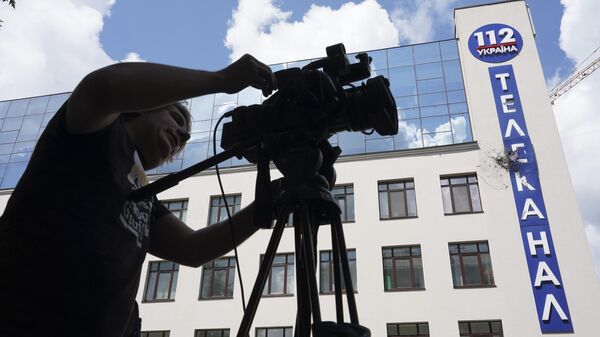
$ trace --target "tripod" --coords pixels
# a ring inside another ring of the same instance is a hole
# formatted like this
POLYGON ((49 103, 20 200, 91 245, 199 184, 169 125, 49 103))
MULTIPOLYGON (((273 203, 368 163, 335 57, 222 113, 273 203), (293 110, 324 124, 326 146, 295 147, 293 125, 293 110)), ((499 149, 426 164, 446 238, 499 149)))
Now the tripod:
POLYGON ((357 311, 347 254, 339 207, 329 189, 330 183, 321 173, 326 172, 333 181, 336 175, 332 165, 339 154, 339 149, 325 166, 331 166, 322 168, 323 160, 323 150, 316 145, 307 142, 293 145, 274 161, 277 167, 283 173, 282 186, 283 192, 276 202, 278 212, 273 232, 265 253, 243 318, 236 337, 247 337, 264 288, 287 220, 293 213, 297 298, 297 313, 294 337, 309 337, 311 333, 315 337, 353 336, 362 337, 370 337, 370 332, 367 328, 360 326, 357 311), (331 230, 336 312, 336 322, 322 321, 316 277, 316 239, 319 225, 329 222, 331 230), (342 294, 342 274, 345 281, 347 302, 349 311, 350 323, 345 323, 342 294))

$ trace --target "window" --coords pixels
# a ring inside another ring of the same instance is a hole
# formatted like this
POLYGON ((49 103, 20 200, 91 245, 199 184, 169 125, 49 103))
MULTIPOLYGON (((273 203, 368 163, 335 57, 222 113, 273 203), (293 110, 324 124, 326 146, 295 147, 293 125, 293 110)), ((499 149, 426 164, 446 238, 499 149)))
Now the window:
MULTIPOLYGON (((320 292, 324 294, 334 293, 335 289, 333 263, 333 251, 320 251, 320 292)), ((356 251, 353 249, 347 251, 349 265, 352 281, 353 288, 356 293, 357 290, 356 251)), ((342 290, 345 290, 345 281, 342 274, 342 290)), ((340 271, 342 272, 342 269, 340 265, 340 271)))
POLYGON ((293 335, 293 328, 291 327, 275 327, 273 328, 258 328, 257 327, 255 336, 258 337, 292 337, 293 335))
POLYGON ((488 244, 487 242, 475 242, 471 243, 453 243, 449 244, 449 249, 454 287, 470 287, 493 286, 494 282, 488 244))
POLYGON ((473 175, 442 177, 440 180, 441 184, 444 212, 446 214, 473 213, 482 211, 478 185, 477 177, 474 173, 473 175))
POLYGON ((170 201, 161 201, 165 207, 169 209, 173 215, 184 222, 186 221, 187 212, 188 206, 188 200, 174 200, 170 201))
MULTIPOLYGON (((209 225, 211 225, 224 220, 227 219, 227 212, 225 204, 225 201, 222 196, 212 196, 211 199, 211 205, 209 219, 209 225)), ((239 211, 241 206, 241 195, 231 195, 225 197, 231 214, 232 215, 239 211)))
POLYGON ((148 274, 144 296, 144 302, 174 301, 176 292, 177 280, 179 265, 175 263, 167 261, 155 261, 149 263, 148 274))
POLYGON ((341 186, 336 186, 332 189, 332 193, 335 199, 340 207, 341 211, 341 218, 342 222, 351 222, 355 220, 354 211, 354 194, 352 185, 345 185, 341 186))
POLYGON ((459 332, 461 337, 503 337, 503 333, 502 324, 500 320, 495 320, 493 321, 471 321, 459 322, 459 332))
POLYGON ((429 330, 428 323, 424 322, 422 323, 391 323, 387 324, 387 337, 429 337, 429 330))
POLYGON ((194 331, 194 337, 229 337, 230 333, 230 329, 199 329, 194 331))
POLYGON ((384 280, 384 290, 405 290, 424 289, 424 280, 420 245, 414 246, 384 247, 383 252, 384 280))
POLYGON ((288 254, 276 254, 274 258, 265 288, 263 290, 263 295, 267 296, 278 295, 289 295, 293 294, 294 272, 294 253, 288 254))
POLYGON ((379 182, 379 197, 380 219, 391 219, 413 217, 417 216, 415 191, 413 180, 403 180, 401 181, 379 182))
POLYGON ((219 258, 203 266, 200 294, 200 299, 231 298, 233 297, 233 292, 235 276, 235 258, 219 258))
POLYGON ((147 332, 142 331, 140 334, 140 337, 169 337, 170 335, 170 331, 145 331, 147 332))

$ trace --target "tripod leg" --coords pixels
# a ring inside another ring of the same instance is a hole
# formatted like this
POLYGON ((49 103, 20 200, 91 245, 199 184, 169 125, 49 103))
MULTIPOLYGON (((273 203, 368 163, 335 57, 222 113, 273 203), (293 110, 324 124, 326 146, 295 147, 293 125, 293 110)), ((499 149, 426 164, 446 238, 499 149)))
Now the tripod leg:
POLYGON ((303 235, 303 252, 306 269, 306 273, 308 282, 308 287, 310 295, 310 301, 314 323, 320 323, 322 319, 321 316, 317 283, 316 278, 316 271, 315 266, 316 260, 315 253, 316 247, 314 235, 316 231, 311 230, 319 224, 314 223, 308 204, 304 201, 300 202, 302 218, 303 221, 301 222, 303 235))
POLYGON ((343 311, 342 290, 341 282, 342 278, 340 267, 340 262, 339 247, 338 242, 336 238, 336 234, 335 227, 333 223, 336 220, 332 220, 331 227, 332 249, 333 260, 334 280, 335 301, 336 305, 336 318, 338 323, 344 323, 343 311))
POLYGON ((290 209, 289 207, 283 207, 277 219, 273 232, 263 259, 260 265, 259 272, 250 297, 248 304, 238 331, 237 337, 248 337, 250 328, 252 324, 263 290, 267 280, 272 263, 274 258, 285 226, 285 222, 289 215, 290 209))
POLYGON ((303 257, 303 234, 302 217, 300 216, 300 212, 294 212, 294 218, 293 218, 295 238, 295 248, 296 278, 297 300, 297 310, 296 323, 294 335, 296 337, 306 337, 310 335, 310 299, 308 296, 309 292, 307 279, 308 275, 303 257))
POLYGON ((348 262, 347 251, 343 230, 341 221, 341 217, 336 217, 332 222, 333 232, 334 230, 332 240, 337 241, 340 255, 341 259, 341 263, 342 269, 344 276, 346 288, 346 296, 347 298, 351 323, 355 324, 359 324, 356 303, 354 295, 354 291, 352 281, 350 270, 348 262))

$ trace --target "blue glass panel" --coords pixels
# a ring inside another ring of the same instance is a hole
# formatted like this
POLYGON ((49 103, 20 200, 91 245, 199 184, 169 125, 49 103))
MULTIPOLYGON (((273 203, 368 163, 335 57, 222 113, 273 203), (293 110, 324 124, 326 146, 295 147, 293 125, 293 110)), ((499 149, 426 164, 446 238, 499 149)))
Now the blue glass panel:
POLYGON ((0 164, 0 180, 1 182, 2 178, 5 174, 7 166, 7 164, 0 164))
POLYGON ((40 126, 41 128, 45 128, 49 122, 55 114, 55 112, 50 112, 52 113, 45 113, 41 124, 40 126))
POLYGON ((442 60, 445 60, 458 59, 458 52, 457 41, 455 40, 450 40, 448 41, 444 41, 440 42, 440 47, 442 56, 442 60))
POLYGON ((7 113, 10 103, 10 101, 3 101, 1 102, 0 103, 0 118, 4 118, 6 115, 6 111, 7 113))
POLYGON ((398 111, 398 115, 399 119, 405 119, 418 118, 420 117, 420 113, 418 108, 414 108, 410 109, 399 109, 398 111))
POLYGON ((423 133, 446 132, 451 131, 449 120, 449 116, 445 116, 429 117, 421 119, 423 128, 423 133))
POLYGON ((16 141, 31 141, 36 139, 38 134, 40 130, 40 126, 44 115, 38 114, 39 115, 26 116, 23 120, 22 124, 20 128, 19 135, 16 141))
POLYGON ((429 94, 419 95, 419 102, 421 107, 431 105, 436 105, 445 104, 447 103, 446 94, 442 92, 443 93, 435 93, 429 94))
POLYGON ((32 152, 23 152, 21 153, 14 153, 11 155, 10 156, 9 163, 22 162, 28 162, 31 157, 32 152))
POLYGON ((214 104, 216 105, 233 104, 237 104, 237 93, 235 94, 218 93, 215 95, 215 99, 214 104))
POLYGON ((406 47, 402 47, 390 49, 388 51, 388 61, 389 67, 406 66, 414 64, 413 52, 413 48, 410 46, 406 47))
POLYGON ((8 164, 0 188, 5 189, 14 188, 22 175, 26 167, 27 163, 25 162, 18 163, 12 163, 8 164))
POLYGON ((8 144, 1 144, 0 147, 0 155, 6 155, 12 153, 14 145, 15 144, 10 143, 8 144))
POLYGON ((194 120, 204 120, 211 119, 212 117, 213 106, 215 95, 207 95, 205 96, 201 96, 193 98, 191 104, 191 113, 194 120))
POLYGON ((259 104, 261 101, 262 92, 260 90, 250 87, 249 87, 239 92, 238 103, 239 106, 246 105, 259 104))
POLYGON ((444 71, 446 84, 446 90, 455 90, 464 88, 462 75, 459 60, 452 60, 450 61, 444 61, 443 64, 444 71))
POLYGON ((279 71, 285 69, 285 65, 284 63, 281 63, 277 64, 271 65, 269 66, 273 72, 279 71))
POLYGON ((188 141, 188 143, 199 142, 208 142, 210 136, 210 132, 200 132, 196 133, 192 133, 191 136, 191 137, 188 141))
POLYGON ((400 96, 415 95, 417 92, 414 69, 411 65, 410 67, 390 68, 389 71, 390 89, 394 97, 395 96, 400 96))
MULTIPOLYGON (((234 104, 229 104, 225 105, 221 105, 219 106, 215 105, 213 111, 213 119, 217 120, 221 117, 220 116, 234 109, 238 105, 234 104)), ((221 122, 225 124, 225 120, 221 122)))
POLYGON ((368 153, 375 152, 391 151, 394 150, 394 142, 392 137, 385 137, 387 138, 373 139, 366 140, 366 150, 368 153))
POLYGON ((10 158, 10 154, 6 154, 8 155, 0 155, 0 163, 4 164, 8 163, 10 158))
POLYGON ((453 104, 449 104, 450 113, 452 114, 459 113, 464 113, 468 112, 467 104, 465 103, 455 103, 453 104))
POLYGON ((44 96, 40 97, 36 97, 31 99, 26 112, 27 115, 37 114, 41 114, 45 112, 49 100, 49 96, 44 96))
POLYGON ((27 98, 25 99, 13 100, 10 105, 7 113, 7 117, 25 116, 26 111, 30 100, 31 99, 27 98))
POLYGON ((417 80, 420 80, 434 78, 439 78, 443 77, 442 67, 441 63, 428 63, 424 64, 419 64, 415 66, 417 80))
POLYGON ((465 92, 464 90, 458 90, 454 91, 448 91, 447 94, 448 99, 448 103, 455 103, 464 102, 466 101, 465 92))
MULTIPOLYGON (((372 58, 371 65, 371 69, 376 71, 388 68, 387 61, 387 55, 386 50, 378 50, 380 51, 376 51, 368 52, 368 55, 372 58)), ((353 59, 355 60, 350 60, 351 63, 357 62, 359 60, 353 59)))
POLYGON ((63 93, 65 94, 50 95, 48 104, 46 108, 46 112, 56 112, 64 103, 69 97, 71 93, 63 93))
POLYGON ((445 86, 444 82, 442 78, 434 78, 436 79, 422 80, 417 82, 418 86, 418 91, 420 94, 424 94, 437 92, 441 92, 445 90, 445 86))
MULTIPOLYGON (((310 60, 304 60, 286 63, 285 68, 286 66, 286 69, 294 68, 299 67, 297 68, 301 68, 305 66, 311 62, 312 60, 308 59, 310 60)), ((347 56, 350 60, 351 56, 353 59, 353 55, 351 54, 347 56)))
POLYGON ((192 122, 192 126, 191 131, 192 133, 203 132, 207 132, 211 130, 211 120, 205 120, 201 121, 198 121, 192 122))
POLYGON ((11 118, 7 118, 5 119, 1 129, 0 130, 1 131, 10 131, 19 130, 23 120, 23 117, 15 117, 11 118))
POLYGON ((424 63, 437 62, 441 61, 440 51, 438 42, 434 43, 429 43, 417 45, 414 46, 414 55, 415 63, 418 64, 424 63))
POLYGON ((157 168, 157 173, 159 174, 176 172, 181 170, 182 160, 173 160, 164 164, 157 168))
POLYGON ((452 137, 452 133, 450 132, 440 132, 442 133, 424 134, 423 136, 423 140, 425 147, 438 146, 452 144, 453 142, 452 137))
POLYGON ((461 114, 457 115, 451 115, 451 121, 453 136, 455 143, 469 142, 473 140, 472 136, 470 123, 468 114, 461 114))
POLYGON ((35 146, 36 142, 34 141, 27 141, 25 142, 19 142, 14 144, 14 148, 12 152, 16 153, 21 152, 32 152, 35 146))
POLYGON ((17 137, 18 133, 18 131, 9 131, 5 132, 0 132, 0 144, 13 143, 14 143, 17 137))
POLYGON ((421 132, 421 126, 420 119, 412 119, 406 120, 399 121, 399 127, 398 134, 394 136, 395 149, 398 150, 413 148, 418 148, 423 147, 421 132))
POLYGON ((365 142, 364 137, 361 133, 351 132, 343 132, 338 134, 338 144, 342 150, 342 155, 346 155, 360 153, 365 153, 365 142))
POLYGON ((435 105, 431 106, 427 106, 423 107, 420 110, 422 118, 423 117, 446 115, 448 114, 448 106, 446 105, 435 105))
POLYGON ((402 109, 415 108, 419 106, 418 100, 417 96, 407 96, 403 97, 396 97, 395 99, 397 107, 397 108, 402 109))

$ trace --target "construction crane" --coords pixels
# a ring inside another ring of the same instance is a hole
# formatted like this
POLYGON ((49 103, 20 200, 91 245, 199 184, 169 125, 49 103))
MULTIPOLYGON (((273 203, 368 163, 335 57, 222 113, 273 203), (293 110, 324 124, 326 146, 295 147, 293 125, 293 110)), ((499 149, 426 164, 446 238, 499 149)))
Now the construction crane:
POLYGON ((567 92, 580 82, 591 74, 600 67, 600 56, 597 57, 591 62, 584 67, 583 64, 597 52, 600 48, 598 47, 586 59, 577 66, 574 69, 567 77, 556 86, 550 90, 549 94, 550 102, 554 105, 554 101, 567 92))

